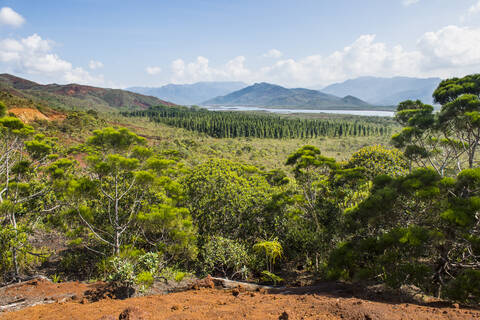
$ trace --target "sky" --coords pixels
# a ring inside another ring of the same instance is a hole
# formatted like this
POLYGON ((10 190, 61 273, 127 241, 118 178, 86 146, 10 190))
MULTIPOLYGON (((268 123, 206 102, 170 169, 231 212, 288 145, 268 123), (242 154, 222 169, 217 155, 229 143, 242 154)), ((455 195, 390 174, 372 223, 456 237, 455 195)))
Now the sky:
POLYGON ((291 87, 321 88, 330 84, 362 76, 394 77, 399 76, 447 78, 480 72, 480 0, 219 0, 0 0, 0 73, 9 73, 42 83, 78 83, 105 87, 124 88, 132 86, 159 86, 169 83, 192 83, 200 81, 242 81, 250 84, 263 81, 291 87))

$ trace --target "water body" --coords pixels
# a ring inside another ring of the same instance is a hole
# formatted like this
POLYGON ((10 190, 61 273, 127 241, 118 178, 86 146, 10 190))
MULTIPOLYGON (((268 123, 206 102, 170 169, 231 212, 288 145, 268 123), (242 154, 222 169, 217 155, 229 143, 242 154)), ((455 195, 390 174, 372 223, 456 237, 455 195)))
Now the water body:
POLYGON ((265 107, 241 106, 205 106, 205 108, 211 111, 264 111, 273 113, 284 114, 300 113, 311 114, 316 113, 338 114, 349 115, 368 116, 391 117, 395 116, 393 111, 362 110, 326 110, 304 109, 269 108, 265 107))

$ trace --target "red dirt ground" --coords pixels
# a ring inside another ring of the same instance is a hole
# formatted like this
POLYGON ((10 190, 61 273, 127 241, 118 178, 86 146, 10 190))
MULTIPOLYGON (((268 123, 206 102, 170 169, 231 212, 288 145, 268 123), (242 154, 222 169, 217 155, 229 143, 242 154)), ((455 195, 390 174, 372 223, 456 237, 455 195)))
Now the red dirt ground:
POLYGON ((9 113, 12 113, 21 120, 26 123, 32 122, 36 120, 42 120, 53 121, 60 120, 60 121, 65 119, 65 115, 57 111, 51 110, 49 111, 48 115, 45 114, 36 109, 31 108, 17 107, 13 107, 8 110, 9 113))
POLYGON ((8 295, 10 300, 35 297, 54 300, 58 302, 34 306, 17 311, 0 313, 0 319, 5 320, 30 319, 87 319, 119 319, 120 314, 128 308, 141 317, 125 317, 126 311, 120 319, 262 319, 363 319, 480 319, 480 310, 465 309, 458 306, 441 308, 404 303, 380 302, 381 297, 375 301, 339 295, 301 290, 274 294, 263 292, 249 292, 237 289, 225 290, 206 288, 162 295, 156 295, 119 300, 105 299, 95 302, 88 302, 83 295, 84 291, 98 288, 101 284, 84 284, 76 282, 60 284, 51 283, 46 280, 36 279, 21 285, 0 289, 0 303, 8 295))

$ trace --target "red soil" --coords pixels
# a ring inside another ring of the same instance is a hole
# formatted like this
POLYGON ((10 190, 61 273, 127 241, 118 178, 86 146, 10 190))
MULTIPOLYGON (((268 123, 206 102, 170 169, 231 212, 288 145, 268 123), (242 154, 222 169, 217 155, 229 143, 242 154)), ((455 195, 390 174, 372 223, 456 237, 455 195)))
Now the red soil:
POLYGON ((12 113, 21 120, 26 123, 32 122, 36 120, 45 120, 49 121, 64 120, 66 116, 58 111, 50 110, 48 114, 45 114, 36 109, 32 108, 18 107, 13 107, 8 110, 9 113, 12 113))
POLYGON ((480 311, 462 308, 458 306, 441 308, 402 303, 387 303, 337 295, 333 291, 331 294, 300 291, 293 291, 276 294, 271 294, 264 292, 250 292, 243 290, 222 290, 207 288, 163 295, 156 295, 119 300, 105 299, 95 302, 88 302, 81 291, 97 289, 101 284, 90 285, 79 283, 54 284, 47 281, 39 281, 0 292, 0 299, 4 293, 19 297, 28 295, 51 298, 75 295, 72 299, 61 299, 55 303, 40 305, 16 311, 0 313, 1 320, 31 319, 87 319, 155 319, 310 319, 480 319, 480 311))
POLYGON ((23 108, 17 107, 19 108, 12 108, 8 110, 9 113, 13 113, 17 117, 24 122, 27 123, 31 122, 35 120, 49 120, 49 118, 38 110, 30 108, 23 108))

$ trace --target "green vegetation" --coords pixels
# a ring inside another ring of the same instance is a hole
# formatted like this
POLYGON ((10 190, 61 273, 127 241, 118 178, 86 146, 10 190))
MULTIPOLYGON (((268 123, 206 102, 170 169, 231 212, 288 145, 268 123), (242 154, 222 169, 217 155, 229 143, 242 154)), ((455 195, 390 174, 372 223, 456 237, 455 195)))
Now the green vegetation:
MULTIPOLYGON (((68 239, 68 248, 62 253, 58 267, 52 273, 56 279, 104 279, 145 292, 160 277, 180 281, 189 273, 218 276, 277 284, 290 281, 294 270, 316 279, 337 279, 383 283, 393 287, 415 285, 426 293, 471 304, 480 303, 478 287, 480 280, 480 169, 478 159, 480 100, 480 75, 443 81, 433 96, 443 106, 438 114, 420 101, 406 101, 398 105, 396 119, 403 128, 391 138, 397 149, 386 146, 385 135, 397 129, 387 121, 371 122, 359 119, 356 126, 379 127, 379 136, 318 136, 304 133, 304 138, 270 139, 263 137, 219 138, 138 117, 108 116, 81 112, 69 113, 63 121, 27 125, 7 113, 0 103, 0 274, 5 283, 38 269, 39 259, 48 259, 48 249, 34 247, 32 240, 40 233, 55 230, 68 239), (84 139, 72 140, 72 134, 81 135, 84 139)), ((278 124, 307 123, 296 117, 259 116, 248 114, 217 114, 196 110, 173 108, 171 114, 199 114, 212 121, 222 116, 236 124, 247 124, 259 132, 278 124)), ((351 119, 330 120, 333 128, 354 130, 351 119)), ((157 116, 167 108, 159 107, 148 111, 157 116)))
POLYGON ((210 136, 220 138, 228 138, 247 137, 280 139, 285 138, 315 138, 325 136, 335 137, 358 136, 375 136, 392 135, 391 127, 385 124, 358 121, 320 120, 311 120, 303 118, 289 118, 272 115, 254 115, 242 112, 215 112, 200 108, 175 107, 157 106, 145 111, 136 111, 122 113, 126 116, 138 116, 147 117, 153 121, 189 130, 208 134, 210 136))

